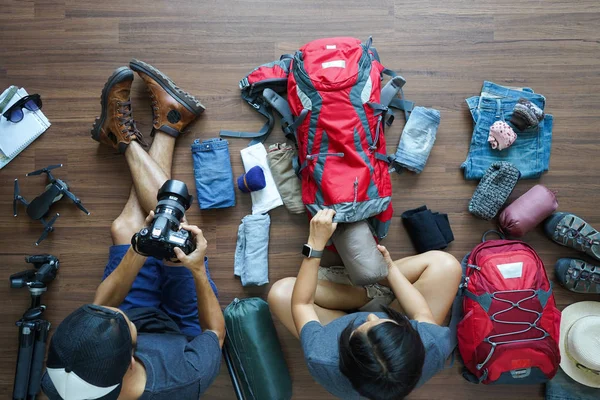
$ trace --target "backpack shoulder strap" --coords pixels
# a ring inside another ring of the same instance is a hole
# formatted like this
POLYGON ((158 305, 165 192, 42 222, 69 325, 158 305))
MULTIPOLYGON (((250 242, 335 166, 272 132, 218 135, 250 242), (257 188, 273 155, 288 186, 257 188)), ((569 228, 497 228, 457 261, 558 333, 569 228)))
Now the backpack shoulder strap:
POLYGON ((281 56, 279 60, 264 64, 256 68, 240 81, 239 85, 241 92, 241 97, 260 114, 264 116, 267 120, 261 129, 256 132, 221 130, 219 135, 223 137, 248 138, 253 139, 250 144, 251 145, 264 142, 272 131, 275 119, 272 105, 265 99, 263 93, 267 88, 274 93, 287 91, 287 78, 293 56, 288 54, 281 56))

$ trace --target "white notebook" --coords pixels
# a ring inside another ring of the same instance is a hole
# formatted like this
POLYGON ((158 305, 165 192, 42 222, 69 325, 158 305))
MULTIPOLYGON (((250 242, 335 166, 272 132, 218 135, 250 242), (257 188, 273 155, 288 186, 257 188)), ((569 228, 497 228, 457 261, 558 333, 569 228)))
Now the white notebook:
MULTIPOLYGON (((51 124, 41 110, 33 112, 23 107, 24 118, 19 122, 15 124, 0 115, 0 169, 6 165, 43 133, 46 131, 51 124)), ((25 89, 20 88, 4 109, 5 110, 20 99, 28 94, 25 89)), ((0 101, 9 93, 9 88, 0 95, 0 101)))

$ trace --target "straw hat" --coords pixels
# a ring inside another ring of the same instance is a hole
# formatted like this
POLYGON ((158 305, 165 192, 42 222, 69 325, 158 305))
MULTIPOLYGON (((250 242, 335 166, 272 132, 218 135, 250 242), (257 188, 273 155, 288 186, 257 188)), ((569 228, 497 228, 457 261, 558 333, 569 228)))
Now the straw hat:
POLYGON ((570 305, 563 310, 560 328, 560 344, 561 361, 560 366, 566 374, 579 383, 591 387, 600 388, 600 302, 592 301, 584 301, 570 305))

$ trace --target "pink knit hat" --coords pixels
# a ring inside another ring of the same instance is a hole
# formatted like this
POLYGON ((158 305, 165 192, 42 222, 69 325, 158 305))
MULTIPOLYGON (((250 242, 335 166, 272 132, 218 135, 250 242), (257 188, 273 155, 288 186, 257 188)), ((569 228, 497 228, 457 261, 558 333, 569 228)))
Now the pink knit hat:
POLYGON ((502 150, 507 148, 511 146, 517 137, 516 133, 514 131, 506 122, 502 121, 496 121, 490 128, 489 134, 488 141, 493 149, 502 150))

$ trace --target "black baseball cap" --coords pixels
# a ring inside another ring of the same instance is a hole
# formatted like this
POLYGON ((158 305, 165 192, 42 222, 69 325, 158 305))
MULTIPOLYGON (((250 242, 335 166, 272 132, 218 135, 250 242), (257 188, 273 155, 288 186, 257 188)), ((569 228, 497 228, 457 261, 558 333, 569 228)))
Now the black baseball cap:
POLYGON ((47 361, 47 374, 50 379, 43 379, 42 386, 45 394, 52 400, 76 400, 91 399, 116 400, 120 393, 123 378, 130 365, 133 352, 133 344, 128 322, 121 313, 104 307, 90 304, 81 307, 68 316, 58 327, 51 339, 47 361))

